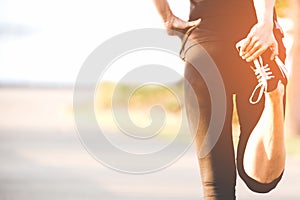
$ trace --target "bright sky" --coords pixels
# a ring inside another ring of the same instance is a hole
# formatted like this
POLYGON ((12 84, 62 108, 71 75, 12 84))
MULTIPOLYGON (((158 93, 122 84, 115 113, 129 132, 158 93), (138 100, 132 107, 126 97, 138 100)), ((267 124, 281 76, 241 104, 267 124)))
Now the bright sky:
MULTIPOLYGON (((90 53, 103 42, 112 37, 127 31, 142 28, 163 28, 162 22, 151 0, 110 0, 106 1, 96 0, 0 0, 0 83, 17 82, 34 82, 74 83, 81 66, 90 53)), ((183 70, 183 64, 178 57, 164 54, 163 52, 141 52, 136 56, 121 59, 114 63, 104 76, 105 79, 117 81, 125 75, 127 71, 136 66, 148 64, 161 64, 171 68, 182 74, 183 70)), ((169 0, 170 4, 174 13, 178 16, 184 19, 188 19, 189 5, 189 0, 169 0)), ((291 37, 285 37, 286 45, 288 48, 292 43, 291 37)), ((280 24, 285 27, 290 25, 287 20, 280 24)))
MULTIPOLYGON (((0 5, 0 82, 58 82, 73 83, 82 64, 89 54, 104 41, 114 36, 123 32, 135 29, 156 27, 163 28, 161 19, 159 17, 151 0, 117 0, 111 1, 87 0, 1 0, 0 5)), ((122 75, 126 73, 126 69, 121 67, 126 62, 137 62, 135 63, 129 63, 133 66, 138 66, 150 54, 141 53, 134 59, 129 59, 120 60, 105 76, 106 79, 113 80, 118 80, 122 75)), ((171 63, 169 66, 180 72, 183 70, 182 62, 175 56, 165 55, 158 55, 156 51, 153 55, 157 64, 171 63)), ((189 5, 187 1, 170 0, 170 4, 176 14, 182 18, 187 19, 189 5)))

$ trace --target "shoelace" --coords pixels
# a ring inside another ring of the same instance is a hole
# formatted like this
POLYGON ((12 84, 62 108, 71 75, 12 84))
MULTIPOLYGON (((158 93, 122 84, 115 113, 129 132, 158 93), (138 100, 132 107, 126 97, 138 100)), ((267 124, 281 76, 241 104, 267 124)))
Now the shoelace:
POLYGON ((250 103, 253 104, 257 104, 261 99, 265 91, 266 92, 267 92, 268 82, 269 79, 275 78, 275 76, 271 74, 273 73, 268 65, 269 64, 263 65, 263 61, 261 56, 257 59, 256 59, 253 61, 255 66, 253 69, 258 80, 258 83, 252 93, 249 99, 250 103), (254 97, 256 93, 259 89, 259 93, 258 96, 256 100, 254 100, 254 97))

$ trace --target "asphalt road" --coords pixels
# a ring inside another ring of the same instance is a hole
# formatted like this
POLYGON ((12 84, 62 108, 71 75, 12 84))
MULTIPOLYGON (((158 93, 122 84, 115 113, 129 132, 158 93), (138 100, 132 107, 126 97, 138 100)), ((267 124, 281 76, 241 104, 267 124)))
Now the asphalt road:
MULTIPOLYGON (((193 148, 189 149, 177 162, 162 170, 150 174, 136 175, 121 173, 106 167, 91 156, 82 145, 76 132, 71 114, 72 102, 72 89, 41 89, 19 88, 0 88, 0 200, 54 200, 80 200, 84 199, 91 200, 95 199, 114 200, 180 200, 192 200, 203 199, 196 157, 193 148)), ((246 200, 283 200, 295 200, 300 199, 300 180, 300 158, 288 157, 286 171, 282 181, 273 192, 263 195, 250 192, 239 178, 238 180, 237 189, 237 199, 246 200)), ((120 161, 134 166, 139 163, 130 162, 124 157, 119 157, 120 161)), ((157 159, 163 160, 164 156, 157 159)), ((113 154, 110 156, 119 156, 113 154)))

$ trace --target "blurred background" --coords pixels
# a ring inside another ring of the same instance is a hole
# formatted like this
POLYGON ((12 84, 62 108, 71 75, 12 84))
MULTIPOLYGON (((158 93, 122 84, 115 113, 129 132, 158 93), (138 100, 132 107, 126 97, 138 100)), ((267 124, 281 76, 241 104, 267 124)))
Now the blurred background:
MULTIPOLYGON (((115 35, 135 29, 144 28, 163 28, 162 22, 151 0, 108 1, 86 0, 51 0, 0 0, 0 164, 0 200, 23 199, 91 199, 123 200, 140 199, 188 199, 201 199, 202 194, 197 162, 194 150, 190 148, 177 162, 165 169, 152 174, 134 175, 120 173, 103 166, 90 155, 82 145, 76 132, 72 106, 74 85, 81 66, 90 53, 103 42, 115 35)), ((300 195, 298 191, 300 172, 297 168, 300 164, 300 97, 300 0, 277 0, 276 6, 280 17, 279 21, 285 32, 284 41, 288 51, 287 66, 290 70, 290 80, 288 90, 286 121, 288 158, 285 176, 276 190, 266 195, 260 195, 250 192, 239 178, 237 188, 239 199, 299 199, 300 195)), ((168 123, 158 140, 171 140, 181 111, 181 105, 168 90, 158 87, 144 87, 135 93, 129 105, 132 120, 137 124, 142 126, 152 121, 144 110, 155 104, 163 105, 168 115, 168 123)), ((111 104, 112 94, 117 82, 129 69, 124 62, 115 63, 104 76, 96 96, 97 119, 108 134, 118 131, 111 113, 111 104)), ((170 0, 170 4, 176 14, 183 19, 188 19, 189 1, 170 0)), ((182 74, 184 65, 178 58, 156 56, 157 62, 171 63, 173 69, 182 74)), ((136 87, 138 83, 122 83, 122 93, 117 94, 118 101, 123 101, 126 92, 136 87)), ((182 95, 182 80, 170 80, 172 90, 182 95)), ((239 129, 235 115, 233 119, 235 130, 239 129)), ((236 142, 238 136, 236 131, 234 137, 236 142)), ((183 129, 188 132, 186 123, 183 129)), ((145 57, 139 56, 140 61, 145 57)))

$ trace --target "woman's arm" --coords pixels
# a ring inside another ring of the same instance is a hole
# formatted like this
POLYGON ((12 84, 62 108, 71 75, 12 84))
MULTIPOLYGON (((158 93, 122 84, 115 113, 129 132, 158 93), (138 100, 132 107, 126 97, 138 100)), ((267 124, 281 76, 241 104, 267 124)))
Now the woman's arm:
POLYGON ((154 3, 156 7, 164 22, 165 23, 171 19, 173 14, 171 10, 167 1, 168 0, 153 0, 154 3))
POLYGON ((243 41, 240 50, 240 54, 247 62, 251 62, 263 53, 269 48, 273 51, 271 57, 272 61, 278 53, 278 45, 273 33, 273 13, 275 2, 275 0, 253 0, 257 17, 257 24, 253 26, 247 37, 243 41))
POLYGON ((193 21, 187 22, 175 16, 172 12, 170 8, 167 0, 153 0, 154 3, 159 13, 162 18, 166 29, 169 35, 176 35, 176 32, 173 31, 176 30, 174 31, 182 30, 188 28, 192 26, 197 25, 199 24, 201 20, 200 19, 193 21))

